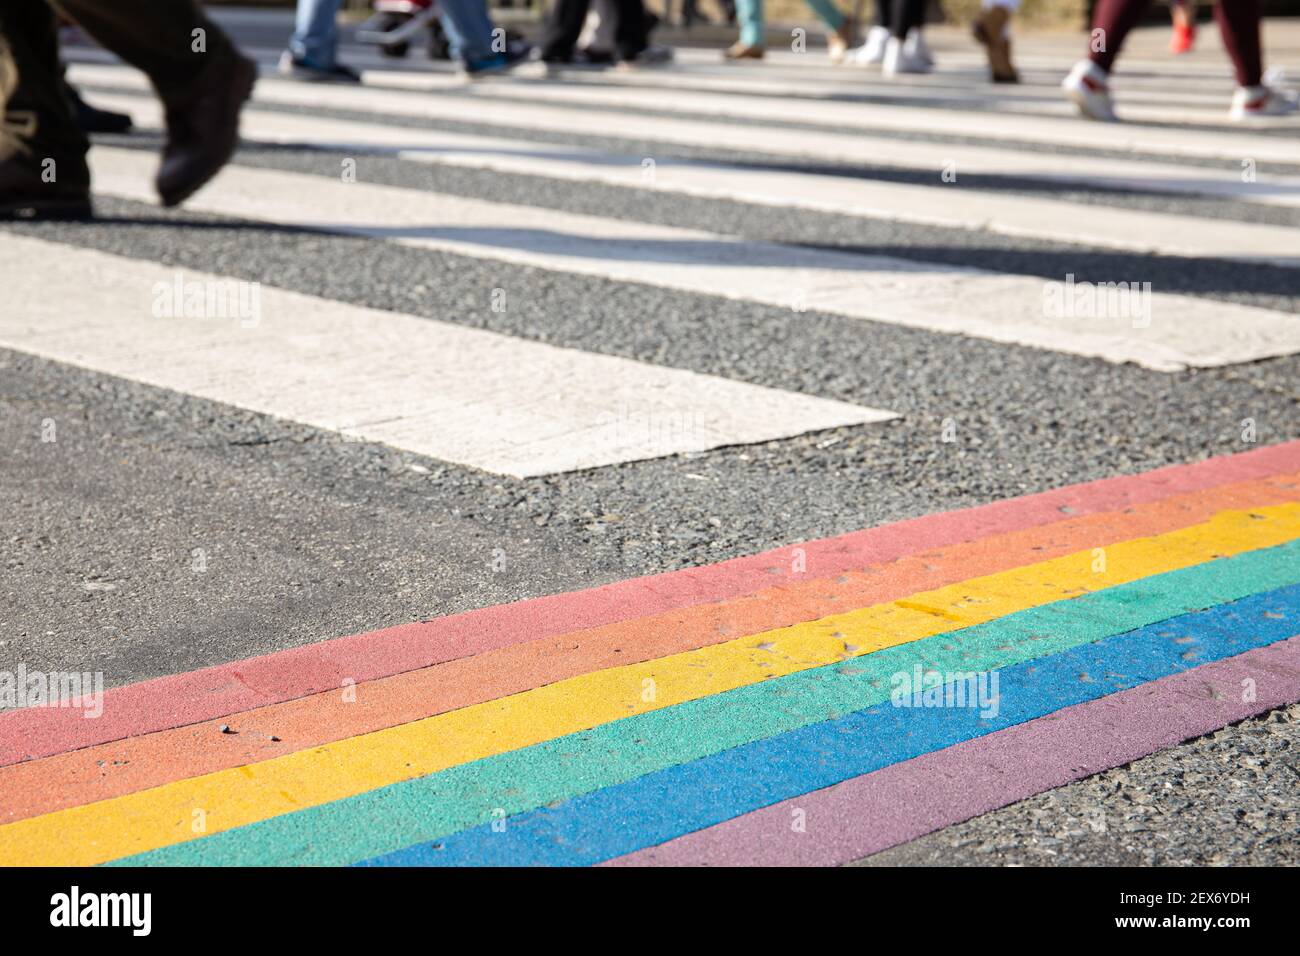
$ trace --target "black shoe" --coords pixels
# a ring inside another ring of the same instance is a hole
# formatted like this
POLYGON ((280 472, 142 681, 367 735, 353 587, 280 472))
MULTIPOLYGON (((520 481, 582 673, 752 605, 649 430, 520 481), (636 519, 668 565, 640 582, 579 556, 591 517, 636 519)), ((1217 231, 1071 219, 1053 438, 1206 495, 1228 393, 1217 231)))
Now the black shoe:
POLYGON ((592 66, 613 65, 617 59, 615 54, 611 51, 590 47, 586 47, 575 51, 575 59, 582 64, 592 66))
POLYGON ((83 157, 56 159, 53 168, 46 165, 46 158, 31 154, 18 153, 0 162, 0 221, 27 220, 75 220, 92 218, 92 209, 89 190, 89 172, 83 157), (47 169, 53 169, 54 181, 47 181, 47 169))
POLYGON ((75 87, 68 85, 67 92, 74 108, 76 122, 81 131, 88 134, 117 134, 129 132, 134 124, 130 115, 102 109, 91 106, 84 101, 75 87))
POLYGON ((584 49, 577 49, 567 54, 557 55, 542 55, 538 58, 545 64, 548 74, 558 73, 567 70, 586 70, 595 71, 609 68, 617 62, 617 58, 611 53, 605 51, 584 49))
POLYGON ((239 116, 243 105, 250 95, 257 73, 256 63, 235 53, 230 61, 214 61, 202 72, 192 88, 184 97, 169 106, 166 112, 167 137, 155 185, 165 207, 178 205, 209 181, 229 160, 238 142, 239 116))
POLYGON ((622 58, 619 63, 620 68, 633 68, 643 66, 651 66, 660 65, 672 62, 674 58, 674 50, 670 47, 659 45, 650 45, 632 56, 622 58))

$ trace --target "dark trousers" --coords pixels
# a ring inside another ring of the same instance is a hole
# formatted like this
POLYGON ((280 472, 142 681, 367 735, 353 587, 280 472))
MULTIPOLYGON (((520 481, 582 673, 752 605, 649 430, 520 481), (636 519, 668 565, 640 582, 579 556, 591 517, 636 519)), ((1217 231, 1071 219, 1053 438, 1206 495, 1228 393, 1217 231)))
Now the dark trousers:
MULTIPOLYGON (((590 0, 555 0, 546 21, 541 42, 542 58, 563 60, 572 55, 588 13, 590 0)), ((615 34, 616 52, 621 59, 631 59, 643 51, 648 44, 649 20, 642 0, 615 0, 616 27, 615 34)))
MULTIPOLYGON (((78 130, 62 78, 54 8, 44 0, 0 0, 0 98, 3 102, 4 122, 0 126, 0 159, 12 153, 15 147, 26 147, 40 155, 80 161, 88 147, 86 137, 78 130)), ((201 71, 210 64, 219 69, 233 60, 233 47, 224 33, 203 15, 193 0, 59 0, 58 7, 107 49, 147 74, 166 107, 183 102, 201 71)))
POLYGON ((910 30, 924 26, 926 0, 876 0, 876 25, 888 28, 893 36, 904 40, 910 30))
MULTIPOLYGON (((1257 86, 1262 82, 1262 51, 1260 29, 1261 7, 1259 0, 1221 0, 1213 6, 1225 48, 1232 61, 1238 85, 1257 86)), ((1094 11, 1093 28, 1104 30, 1106 39, 1105 50, 1091 52, 1090 59, 1106 71, 1110 71, 1126 37, 1141 20, 1151 5, 1151 0, 1099 0, 1094 11)))

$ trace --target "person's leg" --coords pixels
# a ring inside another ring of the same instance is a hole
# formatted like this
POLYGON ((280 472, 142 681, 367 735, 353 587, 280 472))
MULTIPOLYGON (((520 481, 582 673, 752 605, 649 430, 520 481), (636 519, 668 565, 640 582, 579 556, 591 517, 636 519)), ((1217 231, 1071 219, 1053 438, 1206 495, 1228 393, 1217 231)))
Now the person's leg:
POLYGON ((1109 87, 1109 74, 1127 36, 1145 14, 1152 0, 1098 0, 1093 19, 1093 28, 1088 39, 1088 58, 1079 61, 1062 82, 1063 91, 1085 117, 1110 122, 1117 120, 1109 87))
POLYGON ((555 0, 544 26, 541 38, 541 55, 544 60, 552 60, 565 61, 571 57, 587 16, 590 0, 555 0))
POLYGON ((467 64, 489 59, 500 51, 492 50, 492 36, 494 25, 488 13, 484 0, 439 0, 439 17, 450 42, 452 55, 467 64))
POLYGON ((1145 15, 1152 0, 1098 0, 1093 19, 1093 30, 1089 42, 1089 60, 1103 71, 1109 73, 1126 37, 1145 15))
POLYGON ((58 6, 99 43, 148 75, 166 109, 167 138, 155 184, 165 206, 177 205, 208 181, 231 158, 238 141, 239 115, 256 79, 256 64, 238 54, 228 36, 201 12, 193 0, 54 0, 58 6))
POLYGON ((805 0, 806 4, 817 16, 827 28, 833 31, 840 31, 845 25, 848 19, 831 0, 805 0))
POLYGON ((649 34, 651 19, 645 8, 643 0, 613 0, 615 23, 615 52, 621 60, 629 61, 634 59, 649 47, 649 34))
POLYGON ((900 40, 904 40, 910 31, 924 25, 925 0, 894 0, 891 15, 890 27, 892 36, 900 40))
POLYGON ((295 28, 288 42, 288 48, 294 58, 316 68, 327 69, 335 65, 339 35, 337 16, 343 0, 298 0, 296 9, 295 28))
POLYGON ((618 15, 612 0, 592 0, 597 19, 597 25, 587 46, 590 51, 612 55, 616 47, 616 32, 618 21, 618 15))
POLYGON ((1261 10, 1258 0, 1220 0, 1215 5, 1214 13, 1219 25, 1225 49, 1232 61, 1238 85, 1242 87, 1256 87, 1261 85, 1263 68, 1260 30, 1261 10))
POLYGON ((1010 21, 1019 6, 1019 0, 982 0, 982 10, 973 25, 973 33, 978 42, 984 46, 988 59, 992 81, 998 83, 1019 83, 1019 77, 1011 56, 1010 21))
POLYGON ((760 48, 764 47, 764 14, 762 0, 736 0, 737 18, 740 26, 739 37, 739 44, 743 46, 760 48))
POLYGON ((4 115, 0 127, 0 160, 20 153, 35 160, 54 159, 57 174, 89 182, 84 158, 90 144, 76 123, 71 101, 67 96, 58 55, 57 23, 53 11, 44 0, 5 0, 0 6, 0 44, 5 48, 0 60, 0 99, 3 103, 4 115))
POLYGON ((204 69, 212 63, 229 64, 236 55, 233 45, 225 33, 203 14, 193 0, 55 0, 55 4, 98 42, 149 77, 160 97, 167 104, 184 99, 187 91, 195 85, 204 69))

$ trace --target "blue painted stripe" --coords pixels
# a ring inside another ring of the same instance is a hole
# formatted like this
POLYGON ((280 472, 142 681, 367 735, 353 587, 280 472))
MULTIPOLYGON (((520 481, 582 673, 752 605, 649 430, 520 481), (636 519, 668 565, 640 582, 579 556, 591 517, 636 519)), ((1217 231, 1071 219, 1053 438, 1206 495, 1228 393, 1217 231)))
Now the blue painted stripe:
POLYGON ((999 674, 999 706, 996 716, 984 717, 974 709, 958 707, 916 708, 880 705, 725 751, 571 799, 553 808, 535 810, 484 825, 446 837, 434 844, 423 843, 367 861, 365 865, 584 865, 610 859, 861 774, 1206 663, 1289 638, 1300 632, 1300 585, 1293 585, 1002 669, 999 674))

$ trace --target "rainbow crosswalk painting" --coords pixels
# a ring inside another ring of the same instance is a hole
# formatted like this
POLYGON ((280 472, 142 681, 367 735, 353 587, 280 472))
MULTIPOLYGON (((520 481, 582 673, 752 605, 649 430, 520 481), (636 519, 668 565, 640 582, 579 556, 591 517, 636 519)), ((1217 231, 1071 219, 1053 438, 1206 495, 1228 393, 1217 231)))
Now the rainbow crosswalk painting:
POLYGON ((96 720, 73 710, 36 707, 0 713, 0 863, 8 865, 439 865, 832 864, 846 862, 1300 698, 1300 441, 1230 456, 943 513, 730 561, 333 640, 110 690, 96 720))

